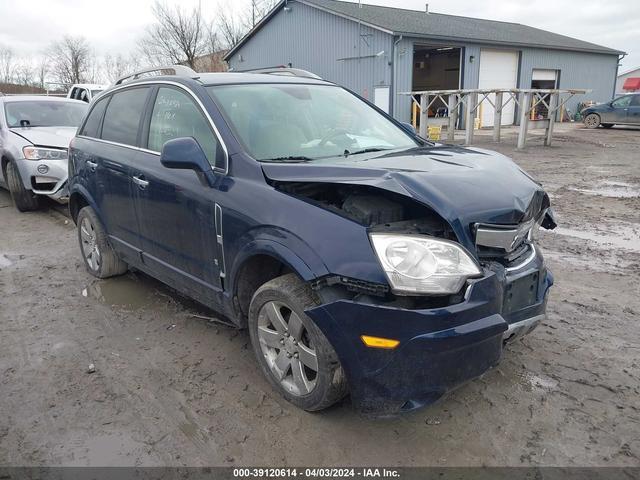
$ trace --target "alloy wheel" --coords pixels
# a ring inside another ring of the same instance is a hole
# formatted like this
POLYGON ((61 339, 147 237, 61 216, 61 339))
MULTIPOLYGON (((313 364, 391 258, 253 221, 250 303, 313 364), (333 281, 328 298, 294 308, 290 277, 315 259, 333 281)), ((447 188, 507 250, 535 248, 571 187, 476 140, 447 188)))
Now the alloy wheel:
POLYGON ((597 127, 600 123, 599 118, 598 116, 594 114, 590 114, 585 118, 585 122, 588 127, 593 128, 597 127))
POLYGON ((283 388, 292 394, 298 396, 308 395, 315 387, 318 374, 318 361, 315 349, 307 330, 299 316, 290 308, 281 302, 271 301, 264 304, 258 314, 258 328, 257 332, 261 350, 272 374, 279 381, 283 388))
POLYGON ((86 216, 82 221, 80 226, 81 244, 83 254, 89 267, 94 271, 99 271, 101 260, 101 256, 99 248, 97 244, 97 238, 95 228, 89 219, 86 216))

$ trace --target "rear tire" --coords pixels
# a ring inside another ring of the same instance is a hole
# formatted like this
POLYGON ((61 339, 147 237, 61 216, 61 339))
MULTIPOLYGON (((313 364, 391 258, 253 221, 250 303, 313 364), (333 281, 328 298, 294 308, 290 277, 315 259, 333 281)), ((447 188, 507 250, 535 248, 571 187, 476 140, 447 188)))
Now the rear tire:
POLYGON ((123 274, 127 271, 128 267, 126 263, 120 259, 110 245, 104 228, 94 211, 91 207, 86 206, 80 210, 77 220, 78 237, 81 251, 85 265, 90 274, 101 279, 123 274))
POLYGON ((13 201, 16 207, 20 212, 24 212, 36 210, 40 207, 40 198, 30 190, 25 188, 21 178, 19 170, 14 162, 9 162, 6 171, 8 187, 13 201))
POLYGON ((248 324, 252 346, 260 367, 270 383, 285 399, 298 407, 307 411, 318 411, 328 408, 343 398, 349 392, 345 374, 335 351, 321 331, 304 312, 307 308, 319 305, 312 290, 294 274, 287 274, 267 282, 256 291, 250 304, 248 324))
POLYGON ((594 129, 598 127, 600 124, 601 120, 599 115, 595 113, 592 113, 587 115, 584 119, 584 123, 586 127, 590 129, 594 129))

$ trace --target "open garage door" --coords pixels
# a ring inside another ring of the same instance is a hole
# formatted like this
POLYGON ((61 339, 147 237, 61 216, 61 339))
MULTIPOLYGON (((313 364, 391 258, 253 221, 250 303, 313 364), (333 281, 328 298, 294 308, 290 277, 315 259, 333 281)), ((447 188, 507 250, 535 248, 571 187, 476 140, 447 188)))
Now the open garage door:
MULTIPOLYGON (((452 90, 461 88, 461 80, 460 76, 461 66, 461 48, 453 46, 436 46, 414 44, 413 57, 412 84, 412 91, 445 90, 452 90)), ((429 109, 428 116, 432 119, 437 116, 439 120, 432 120, 436 123, 446 124, 448 115, 447 104, 436 99, 429 109)), ((415 106, 412 112, 412 123, 418 128, 419 112, 415 106)), ((415 100, 419 103, 420 97, 416 96, 415 100)))
MULTIPOLYGON (((516 51, 502 50, 482 49, 480 57, 479 78, 479 89, 512 89, 517 88, 519 53, 516 51)), ((494 108, 491 104, 485 101, 480 108, 481 125, 484 127, 493 127, 494 108)), ((502 125, 513 125, 515 118, 514 114, 515 110, 514 102, 510 101, 505 107, 502 114, 502 125)), ((496 101, 493 94, 489 96, 492 102, 496 101)))

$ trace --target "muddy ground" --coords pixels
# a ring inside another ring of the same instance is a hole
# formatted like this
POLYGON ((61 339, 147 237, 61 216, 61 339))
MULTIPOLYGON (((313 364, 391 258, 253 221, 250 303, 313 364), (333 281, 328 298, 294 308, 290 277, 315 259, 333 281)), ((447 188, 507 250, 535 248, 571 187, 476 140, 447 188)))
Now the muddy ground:
POLYGON ((541 241, 557 281, 549 301, 549 318, 527 338, 508 347, 499 366, 432 407, 391 420, 370 420, 353 413, 348 400, 324 413, 310 414, 297 410, 274 393, 259 372, 250 350, 248 335, 198 317, 212 314, 139 272, 101 282, 90 276, 81 263, 74 227, 60 207, 22 215, 14 209, 6 192, 0 190, 0 465, 403 465, 551 465, 640 466, 640 129, 587 130, 566 126, 559 132, 553 147, 544 149, 535 138, 525 152, 515 152, 513 135, 499 146, 480 135, 478 144, 510 155, 548 188, 561 225, 556 233, 545 233, 541 241), (95 364, 96 373, 85 373, 90 362, 95 364))

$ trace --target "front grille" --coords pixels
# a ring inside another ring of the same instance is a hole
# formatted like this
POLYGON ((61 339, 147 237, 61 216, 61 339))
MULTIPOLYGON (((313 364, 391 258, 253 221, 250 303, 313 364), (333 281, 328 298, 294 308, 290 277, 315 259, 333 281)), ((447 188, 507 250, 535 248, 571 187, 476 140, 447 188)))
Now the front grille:
POLYGON ((524 242, 513 251, 508 253, 495 249, 479 246, 477 248, 478 256, 481 262, 487 262, 494 261, 499 263, 508 268, 520 264, 530 256, 533 246, 530 242, 524 242))
POLYGON ((531 230, 535 224, 533 220, 517 225, 497 225, 475 224, 476 244, 477 253, 480 261, 489 262, 493 261, 499 263, 508 268, 522 264, 532 253, 534 248, 529 238, 531 230))

